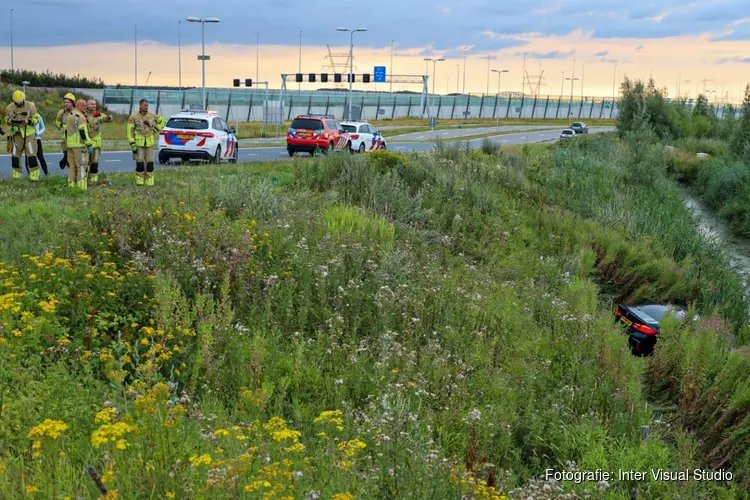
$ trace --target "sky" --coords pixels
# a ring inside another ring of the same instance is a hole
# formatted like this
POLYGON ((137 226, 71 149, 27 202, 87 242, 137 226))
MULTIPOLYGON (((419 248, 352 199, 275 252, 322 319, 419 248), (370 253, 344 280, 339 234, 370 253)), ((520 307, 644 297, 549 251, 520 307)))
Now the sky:
MULTIPOLYGON (((739 101, 742 89, 750 78, 750 0, 593 0, 409 0, 409 4, 392 0, 317 2, 290 0, 242 1, 238 0, 158 2, 151 0, 8 0, 0 11, 0 67, 11 67, 11 7, 13 31, 13 62, 16 69, 46 70, 102 78, 108 84, 133 84, 135 80, 135 45, 137 24, 138 84, 177 85, 181 76, 183 85, 201 85, 201 25, 184 21, 187 16, 218 17, 221 23, 205 25, 206 53, 212 57, 206 64, 206 86, 230 87, 234 78, 259 78, 278 89, 282 73, 296 73, 300 66, 300 30, 302 73, 331 71, 328 45, 336 62, 344 62, 337 54, 349 52, 350 33, 336 31, 337 27, 368 29, 354 34, 354 73, 373 72, 374 65, 386 65, 389 74, 429 74, 436 93, 456 92, 489 93, 500 91, 539 90, 540 95, 563 95, 612 96, 614 85, 625 77, 647 79, 651 76, 673 96, 679 91, 692 97, 706 89, 712 98, 739 101), (447 59, 433 64, 422 61, 426 57, 447 59)), ((417 86, 393 85, 393 90, 422 90, 417 86)), ((319 88, 320 84, 302 83, 301 89, 319 88)), ((376 88, 373 84, 357 84, 355 89, 376 88)), ((376 90, 386 90, 390 86, 380 83, 376 90)))

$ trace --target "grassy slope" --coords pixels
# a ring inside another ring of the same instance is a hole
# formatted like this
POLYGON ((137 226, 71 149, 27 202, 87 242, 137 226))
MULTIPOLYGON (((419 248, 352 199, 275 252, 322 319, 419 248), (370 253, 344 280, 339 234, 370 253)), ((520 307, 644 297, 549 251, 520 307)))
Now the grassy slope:
MULTIPOLYGON (((668 182, 633 183, 633 151, 602 137, 556 147, 522 147, 498 159, 443 146, 433 155, 402 157, 388 153, 354 157, 159 171, 155 190, 135 190, 129 176, 112 176, 114 187, 71 196, 55 178, 36 190, 0 181, 0 251, 6 261, 0 289, 2 404, 0 423, 0 494, 11 498, 32 485, 43 495, 94 495, 94 485, 82 471, 85 464, 93 464, 122 495, 175 492, 177 497, 230 497, 232 474, 238 474, 237 492, 249 485, 295 495, 317 489, 325 496, 349 491, 358 497, 448 498, 477 492, 491 473, 501 491, 543 498, 542 485, 527 482, 549 466, 561 470, 569 459, 581 469, 679 469, 730 460, 736 477, 748 484, 746 442, 735 429, 738 412, 721 427, 705 428, 706 421, 721 422, 739 371, 729 369, 719 385, 711 385, 724 368, 741 368, 747 359, 728 348, 729 331, 715 316, 691 326, 666 325, 664 347, 650 363, 629 356, 622 335, 611 326, 611 300, 688 300, 720 308, 726 317, 743 322, 737 281, 721 269, 722 258, 700 242, 668 182), (69 427, 59 438, 42 437, 40 457, 30 457, 28 431, 46 418, 63 420, 69 427), (117 409, 118 429, 94 421, 107 400, 117 409), (49 251, 73 258, 72 264, 25 257, 49 251), (340 431, 333 415, 314 423, 321 411, 343 409, 340 431), (116 430, 130 431, 97 448, 91 439, 114 435, 116 430), (680 412, 656 413, 646 396, 680 412), (641 443, 640 425, 652 424, 649 442, 641 443), (304 448, 292 446, 297 436, 281 427, 300 430, 304 448), (713 415, 702 414, 704 394, 710 396, 713 415), (27 290, 24 298, 2 296, 11 290, 27 290), (617 295, 602 295, 592 279, 617 295), (641 384, 645 372, 660 384, 641 384), (700 356, 710 341, 712 356, 700 356), (271 458, 270 468, 254 456, 271 458)), ((645 482, 638 485, 645 497, 689 496, 696 489, 715 499, 730 494, 715 484, 645 482)), ((631 485, 612 482, 608 490, 613 497, 627 497, 631 485)), ((594 491, 592 483, 572 488, 594 491)))

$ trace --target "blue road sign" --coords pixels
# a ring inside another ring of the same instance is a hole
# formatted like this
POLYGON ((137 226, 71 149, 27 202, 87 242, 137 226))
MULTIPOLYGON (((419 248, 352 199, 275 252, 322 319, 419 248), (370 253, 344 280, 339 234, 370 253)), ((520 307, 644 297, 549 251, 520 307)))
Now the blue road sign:
POLYGON ((385 82, 386 80, 386 67, 384 66, 375 66, 374 69, 374 82, 378 83, 379 82, 385 82))

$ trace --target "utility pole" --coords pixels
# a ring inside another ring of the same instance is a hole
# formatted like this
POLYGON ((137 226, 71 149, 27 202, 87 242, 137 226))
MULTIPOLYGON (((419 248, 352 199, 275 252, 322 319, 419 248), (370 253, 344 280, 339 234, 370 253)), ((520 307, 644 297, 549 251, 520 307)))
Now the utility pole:
POLYGON ((561 96, 564 95, 564 83, 565 79, 564 75, 564 71, 562 71, 561 91, 561 96))
MULTIPOLYGON (((430 102, 430 117, 433 118, 432 113, 432 109, 434 102, 435 89, 436 75, 436 62, 446 61, 444 58, 434 59, 429 58, 425 58, 426 63, 433 62, 433 85, 432 94, 430 102)), ((432 119, 431 122, 432 124, 432 119)))
POLYGON ((526 60, 526 52, 524 52, 523 62, 522 81, 522 88, 521 93, 524 94, 525 92, 525 78, 526 72, 525 68, 526 60))
POLYGON ((490 70, 490 63, 491 55, 489 54, 487 55, 488 63, 487 83, 487 86, 486 95, 489 95, 489 91, 490 75, 491 71, 490 70))
POLYGON ((582 65, 581 88, 581 100, 583 100, 584 96, 584 81, 585 67, 586 66, 582 65))
POLYGON ((616 94, 616 80, 617 68, 617 64, 614 65, 613 80, 613 101, 615 100, 616 94))
POLYGON ((260 33, 256 32, 256 81, 259 81, 259 34, 260 33))
MULTIPOLYGON (((298 72, 301 73, 301 67, 302 47, 302 36, 303 32, 301 29, 300 34, 299 55, 299 63, 298 72)), ((302 82, 298 83, 298 91, 301 90, 301 83, 302 82)))
POLYGON ((460 65, 458 64, 456 64, 457 70, 457 75, 456 82, 457 88, 456 92, 458 95, 459 91, 459 87, 460 79, 459 75, 460 65))

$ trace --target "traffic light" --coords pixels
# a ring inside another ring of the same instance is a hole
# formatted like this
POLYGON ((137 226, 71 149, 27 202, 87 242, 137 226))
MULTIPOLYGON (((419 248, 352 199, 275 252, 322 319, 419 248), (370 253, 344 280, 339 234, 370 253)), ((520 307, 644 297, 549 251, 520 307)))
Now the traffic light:
POLYGON ((321 82, 323 83, 327 83, 328 81, 328 74, 326 73, 321 73, 321 82))
POLYGON ((355 75, 350 73, 350 74, 346 75, 348 76, 347 82, 352 82, 352 83, 356 81, 355 79, 355 75))
POLYGON ((296 73, 296 82, 301 83, 303 81, 303 77, 302 73, 296 73))
POLYGON ((250 87, 252 86, 252 79, 245 79, 245 86, 250 87))
POLYGON ((341 83, 342 81, 342 74, 338 73, 335 73, 334 76, 334 82, 337 83, 341 83))
POLYGON ((370 74, 366 74, 368 73, 362 75, 362 79, 363 83, 370 83, 370 74))
POLYGON ((239 87, 240 85, 240 79, 234 79, 233 82, 233 86, 235 87, 239 87))
POLYGON ((316 81, 316 75, 315 73, 311 73, 308 75, 309 79, 308 81, 311 82, 311 83, 316 81))

